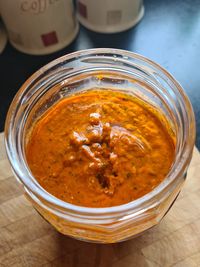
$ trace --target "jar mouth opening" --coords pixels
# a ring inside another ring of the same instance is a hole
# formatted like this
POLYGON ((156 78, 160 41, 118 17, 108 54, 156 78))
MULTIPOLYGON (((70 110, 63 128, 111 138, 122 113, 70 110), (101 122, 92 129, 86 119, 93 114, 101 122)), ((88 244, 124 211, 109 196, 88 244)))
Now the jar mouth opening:
POLYGON ((89 49, 76 52, 66 55, 55 60, 46 65, 33 74, 22 86, 15 97, 11 105, 6 119, 5 130, 5 141, 7 154, 12 167, 13 171, 23 184, 30 194, 39 199, 43 200, 63 212, 66 211, 79 214, 98 215, 114 214, 119 212, 126 213, 131 210, 138 211, 142 205, 149 205, 149 201, 152 201, 152 206, 157 195, 165 192, 166 194, 169 187, 177 178, 179 174, 184 174, 191 159, 195 140, 195 122, 193 110, 191 104, 179 83, 163 68, 156 63, 138 54, 122 50, 101 48, 99 49, 89 49), (23 158, 20 159, 22 152, 19 147, 20 139, 19 131, 15 137, 14 135, 14 131, 17 127, 16 123, 17 117, 17 106, 23 105, 23 101, 28 93, 26 90, 33 80, 39 80, 41 73, 49 73, 49 70, 54 70, 56 66, 65 61, 70 62, 70 61, 86 57, 91 55, 96 56, 101 56, 108 55, 114 57, 117 61, 118 57, 122 57, 127 61, 135 59, 145 64, 148 68, 152 67, 163 74, 170 83, 180 94, 182 98, 185 115, 186 124, 185 126, 187 135, 184 142, 181 147, 178 156, 176 156, 175 161, 170 171, 163 181, 155 188, 150 192, 143 196, 128 203, 122 205, 109 207, 97 208, 78 206, 61 200, 52 195, 42 188, 31 173, 23 158), (26 172, 24 175, 24 169, 26 172))

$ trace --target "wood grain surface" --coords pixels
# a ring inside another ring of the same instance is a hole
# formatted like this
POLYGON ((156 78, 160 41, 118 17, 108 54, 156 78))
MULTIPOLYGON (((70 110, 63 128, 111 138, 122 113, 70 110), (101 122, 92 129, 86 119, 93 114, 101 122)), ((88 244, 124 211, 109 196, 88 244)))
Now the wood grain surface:
POLYGON ((177 200, 167 215, 158 226, 154 227, 137 238, 121 243, 109 245, 100 245, 87 243, 78 241, 65 236, 59 233, 50 225, 46 221, 42 219, 25 198, 10 170, 9 164, 6 158, 3 142, 3 134, 0 134, 0 266, 34 267, 41 266, 48 267, 52 266, 71 267, 130 267, 134 266, 139 267, 163 267, 167 266, 186 267, 200 266, 200 155, 195 147, 193 158, 188 172, 188 176, 183 189, 177 200))

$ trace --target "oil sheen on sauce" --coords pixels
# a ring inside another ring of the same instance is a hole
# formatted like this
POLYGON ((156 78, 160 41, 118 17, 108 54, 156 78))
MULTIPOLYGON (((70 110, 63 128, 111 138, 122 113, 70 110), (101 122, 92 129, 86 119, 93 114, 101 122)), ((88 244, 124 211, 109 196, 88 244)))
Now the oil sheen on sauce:
POLYGON ((32 173, 41 186, 51 194, 62 200, 79 206, 96 207, 109 207, 124 204, 134 200, 148 193, 161 183, 168 173, 174 160, 175 152, 175 140, 165 117, 150 105, 137 98, 124 93, 111 90, 92 90, 70 96, 57 103, 46 112, 33 126, 26 148, 26 155, 28 164, 32 173))

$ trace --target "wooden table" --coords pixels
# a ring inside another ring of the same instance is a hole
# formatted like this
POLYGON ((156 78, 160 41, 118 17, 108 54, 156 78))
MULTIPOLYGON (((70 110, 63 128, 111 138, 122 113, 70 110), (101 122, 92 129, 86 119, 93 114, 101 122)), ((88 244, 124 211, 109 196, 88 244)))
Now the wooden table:
POLYGON ((130 267, 134 266, 139 267, 143 267, 147 266, 151 267, 166 266, 187 267, 200 266, 200 155, 195 147, 193 158, 188 173, 188 177, 182 191, 174 205, 167 215, 159 225, 151 229, 139 237, 132 240, 121 243, 109 245, 99 245, 82 242, 75 240, 60 234, 54 228, 41 218, 24 197, 17 183, 10 170, 9 164, 6 158, 5 151, 3 144, 3 134, 0 134, 0 266, 10 267, 15 266, 19 267, 30 266, 37 267, 39 266, 84 267, 130 267))

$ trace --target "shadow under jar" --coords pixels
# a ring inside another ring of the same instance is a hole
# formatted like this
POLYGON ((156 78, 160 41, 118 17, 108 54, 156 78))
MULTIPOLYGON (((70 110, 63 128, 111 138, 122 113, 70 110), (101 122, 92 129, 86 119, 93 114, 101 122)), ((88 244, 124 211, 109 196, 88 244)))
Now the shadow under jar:
POLYGON ((127 51, 112 49, 92 49, 77 52, 64 56, 48 64, 36 72, 24 83, 12 102, 7 116, 5 130, 5 140, 7 152, 14 174, 23 187, 26 196, 41 215, 60 232, 78 239, 99 243, 113 243, 131 238, 159 223, 171 206, 180 191, 185 179, 188 166, 191 160, 195 139, 195 123, 194 114, 190 103, 182 88, 168 72, 155 63, 139 55, 127 51), (134 96, 150 104, 162 112, 168 120, 176 138, 175 156, 173 164, 167 176, 158 186, 149 193, 140 198, 126 204, 112 207, 100 208, 93 208, 78 206, 65 202, 55 197, 44 190, 33 176, 26 161, 25 148, 32 127, 43 114, 57 102, 77 92, 86 91, 95 88, 117 90, 134 96))

